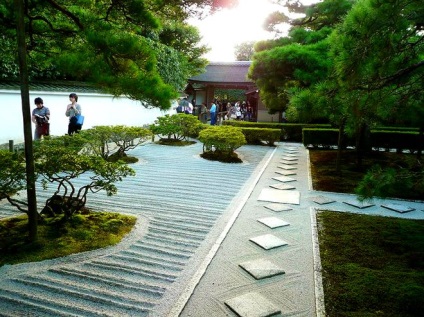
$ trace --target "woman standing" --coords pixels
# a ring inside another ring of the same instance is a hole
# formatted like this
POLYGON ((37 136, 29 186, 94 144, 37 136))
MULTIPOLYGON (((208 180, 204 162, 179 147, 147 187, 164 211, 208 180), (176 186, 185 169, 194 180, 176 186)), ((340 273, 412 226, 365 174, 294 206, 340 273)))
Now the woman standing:
POLYGON ((82 126, 82 123, 78 123, 78 116, 82 114, 82 110, 80 105, 77 103, 78 99, 78 98, 77 94, 73 93, 69 94, 69 99, 71 102, 67 107, 65 115, 69 117, 68 134, 68 135, 72 135, 73 133, 77 133, 81 130, 82 126))

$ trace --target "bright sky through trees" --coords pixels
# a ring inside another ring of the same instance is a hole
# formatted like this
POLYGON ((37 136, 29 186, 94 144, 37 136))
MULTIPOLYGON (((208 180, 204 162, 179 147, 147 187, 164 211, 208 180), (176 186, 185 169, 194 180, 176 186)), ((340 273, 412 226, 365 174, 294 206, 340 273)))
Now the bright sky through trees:
POLYGON ((211 61, 235 61, 234 47, 243 42, 260 40, 273 38, 274 34, 268 32, 263 29, 263 24, 267 16, 272 12, 277 10, 281 10, 281 6, 273 5, 270 0, 239 0, 239 5, 232 9, 226 9, 209 16, 203 20, 191 19, 190 23, 198 27, 203 38, 202 43, 207 45, 211 50, 205 57, 211 61))

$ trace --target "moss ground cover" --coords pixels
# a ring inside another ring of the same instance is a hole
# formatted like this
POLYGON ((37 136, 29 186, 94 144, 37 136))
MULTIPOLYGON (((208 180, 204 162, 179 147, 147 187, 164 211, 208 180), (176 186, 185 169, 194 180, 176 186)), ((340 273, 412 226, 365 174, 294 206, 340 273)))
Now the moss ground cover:
POLYGON ((36 243, 29 243, 26 241, 27 235, 27 216, 23 215, 18 217, 3 219, 0 223, 0 265, 38 261, 60 257, 75 253, 97 249, 116 244, 132 229, 136 221, 136 217, 114 213, 98 212, 83 212, 85 213, 76 215, 68 222, 63 222, 60 217, 52 218, 47 218, 43 221, 39 222, 38 230, 39 238, 36 243))
MULTIPOLYGON (((415 162, 417 162, 416 155, 408 154, 401 154, 390 152, 380 152, 374 151, 368 154, 364 157, 362 167, 358 168, 356 164, 355 151, 343 151, 341 163, 341 174, 335 173, 337 151, 333 150, 309 150, 313 188, 317 190, 346 193, 353 193, 355 189, 366 173, 372 166, 377 164, 384 168, 410 168, 412 171, 416 166, 415 162)), ((397 198, 412 199, 423 199, 424 195, 424 188, 418 184, 413 190, 403 191, 400 190, 396 195, 397 198)))
POLYGON ((391 316, 404 317, 421 316, 424 309, 424 247, 424 221, 420 221, 394 218, 325 211, 318 214, 318 222, 320 247, 326 308, 327 317, 360 316, 391 316))

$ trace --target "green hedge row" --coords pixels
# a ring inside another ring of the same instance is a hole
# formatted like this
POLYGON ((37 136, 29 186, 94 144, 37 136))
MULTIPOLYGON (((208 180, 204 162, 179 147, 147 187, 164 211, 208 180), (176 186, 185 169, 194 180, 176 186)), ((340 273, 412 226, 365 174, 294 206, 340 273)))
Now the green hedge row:
POLYGON ((274 144, 280 140, 281 129, 264 128, 246 127, 242 127, 241 130, 245 137, 248 144, 257 144, 262 142, 262 141, 271 146, 275 145, 274 144))
POLYGON ((305 128, 328 128, 332 127, 328 124, 313 124, 291 123, 276 123, 256 122, 252 122, 229 120, 223 122, 224 125, 228 125, 245 128, 257 128, 280 129, 280 136, 279 141, 302 142, 302 130, 305 128))
MULTIPOLYGON (((403 150, 408 150, 413 153, 419 149, 420 141, 420 137, 418 132, 410 131, 394 131, 372 130, 370 132, 370 146, 375 149, 381 150, 382 149, 395 149, 399 152, 403 150)), ((307 128, 303 130, 303 138, 302 142, 304 146, 321 147, 332 147, 338 145, 338 137, 339 129, 311 129, 307 128)), ((346 136, 345 136, 344 139, 343 147, 356 145, 354 139, 346 136)))

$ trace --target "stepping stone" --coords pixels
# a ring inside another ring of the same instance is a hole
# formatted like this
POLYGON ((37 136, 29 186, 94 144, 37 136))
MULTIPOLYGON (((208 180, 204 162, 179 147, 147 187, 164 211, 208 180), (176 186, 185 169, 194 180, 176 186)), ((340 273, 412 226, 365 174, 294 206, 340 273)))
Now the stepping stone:
POLYGON ((280 161, 280 163, 288 165, 297 165, 298 163, 297 162, 289 161, 280 161))
MULTIPOLYGON (((298 156, 298 155, 291 152, 287 153, 284 155, 287 157, 292 157, 297 158, 298 156)), ((284 160, 284 157, 283 158, 284 160)))
POLYGON ((268 227, 272 229, 281 227, 288 226, 291 224, 289 223, 276 217, 268 217, 264 218, 261 218, 257 220, 257 221, 262 223, 268 227))
POLYGON ((393 204, 386 204, 380 205, 384 208, 395 211, 400 213, 404 213, 414 211, 415 209, 404 205, 392 203, 393 204))
POLYGON ((285 206, 287 205, 273 203, 271 204, 265 205, 264 207, 275 212, 288 211, 293 210, 292 208, 285 206))
POLYGON ((247 261, 239 264, 239 266, 245 270, 250 274, 257 280, 283 274, 285 274, 284 270, 270 261, 266 259, 256 259, 258 260, 247 261))
POLYGON ((286 176, 296 175, 297 173, 298 172, 290 171, 275 171, 275 173, 286 176))
POLYGON ((295 187, 291 185, 285 184, 284 184, 278 183, 280 184, 274 184, 269 186, 272 188, 273 188, 281 190, 288 190, 295 189, 295 187))
POLYGON ((255 292, 251 292, 225 301, 225 304, 240 317, 263 317, 272 316, 277 314, 281 314, 281 311, 276 305, 260 294, 255 292))
POLYGON ((264 201, 276 203, 284 203, 300 205, 300 193, 299 191, 289 190, 280 190, 268 188, 263 188, 257 200, 260 201, 264 201))
POLYGON ((298 161, 298 158, 296 157, 283 156, 281 159, 283 160, 290 161, 298 161))
POLYGON ((325 197, 321 195, 319 196, 315 197, 314 196, 311 200, 318 204, 323 205, 323 204, 327 204, 335 202, 335 200, 325 197))
POLYGON ((368 208, 374 206, 374 204, 363 202, 356 200, 352 200, 350 201, 342 202, 348 205, 350 205, 357 208, 362 209, 368 208))
POLYGON ((287 245, 289 244, 285 241, 271 234, 267 234, 259 236, 252 238, 248 239, 266 250, 270 250, 271 249, 276 248, 287 245))
POLYGON ((286 170, 295 170, 298 168, 293 166, 288 166, 287 164, 285 165, 281 165, 277 166, 278 168, 286 170))
POLYGON ((285 176, 281 176, 279 177, 273 177, 272 179, 282 182, 291 182, 296 181, 296 179, 289 177, 285 176))

